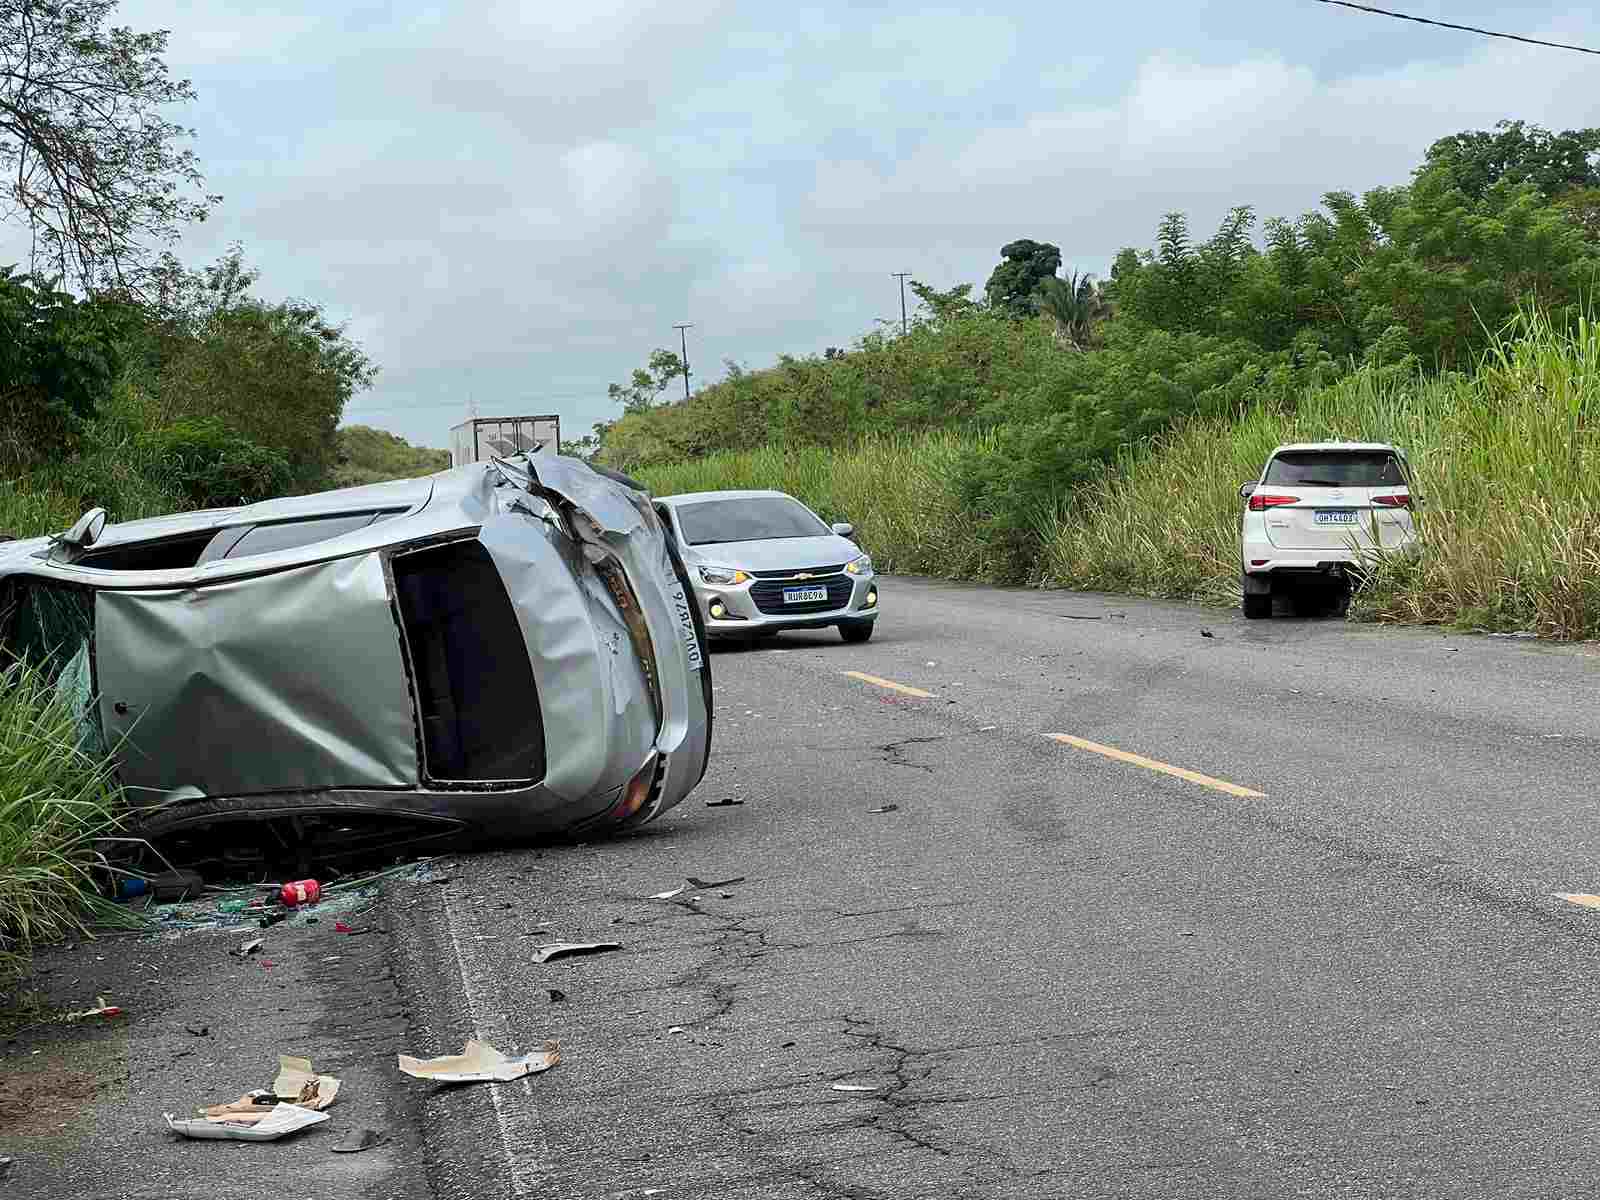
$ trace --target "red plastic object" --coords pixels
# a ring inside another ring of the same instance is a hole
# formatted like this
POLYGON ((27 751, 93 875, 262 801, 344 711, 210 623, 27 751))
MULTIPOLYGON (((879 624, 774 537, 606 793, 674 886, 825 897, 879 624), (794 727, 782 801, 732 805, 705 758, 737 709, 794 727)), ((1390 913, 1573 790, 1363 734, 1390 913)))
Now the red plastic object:
POLYGON ((353 932, 352 928, 341 920, 336 920, 334 926, 335 932, 347 934, 353 932))
POLYGON ((293 907, 304 904, 314 904, 320 900, 320 885, 315 879, 306 879, 285 884, 281 889, 279 898, 282 904, 288 907, 293 907))

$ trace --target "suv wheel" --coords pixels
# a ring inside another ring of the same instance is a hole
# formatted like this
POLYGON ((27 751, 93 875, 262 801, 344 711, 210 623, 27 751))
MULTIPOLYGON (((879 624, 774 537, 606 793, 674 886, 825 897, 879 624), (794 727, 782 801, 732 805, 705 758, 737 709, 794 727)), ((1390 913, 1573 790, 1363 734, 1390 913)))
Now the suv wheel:
POLYGON ((1245 593, 1242 598, 1242 611, 1245 618, 1254 620, 1269 618, 1272 613, 1272 597, 1271 593, 1263 594, 1255 594, 1245 593))

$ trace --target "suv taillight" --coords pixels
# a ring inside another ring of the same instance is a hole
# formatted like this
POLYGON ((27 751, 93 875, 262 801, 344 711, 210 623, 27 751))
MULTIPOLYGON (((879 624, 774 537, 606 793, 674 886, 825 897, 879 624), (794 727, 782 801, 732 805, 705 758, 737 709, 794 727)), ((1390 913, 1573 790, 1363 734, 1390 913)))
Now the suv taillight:
POLYGON ((1399 507, 1412 508, 1412 501, 1409 494, 1391 494, 1387 495, 1379 495, 1371 497, 1371 503, 1374 505, 1393 508, 1399 507))
POLYGON ((1301 498, 1297 496, 1255 493, 1250 496, 1248 502, 1249 511, 1264 511, 1271 508, 1298 503, 1301 498))

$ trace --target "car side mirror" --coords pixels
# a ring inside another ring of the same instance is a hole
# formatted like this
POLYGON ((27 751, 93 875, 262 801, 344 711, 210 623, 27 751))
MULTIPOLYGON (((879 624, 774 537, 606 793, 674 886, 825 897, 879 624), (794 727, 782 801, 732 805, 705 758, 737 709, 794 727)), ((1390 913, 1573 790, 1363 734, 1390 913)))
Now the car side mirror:
POLYGON ((85 512, 73 526, 59 538, 60 542, 78 548, 86 548, 94 544, 102 534, 107 520, 107 513, 104 508, 96 507, 85 512))
POLYGON ((831 526, 832 532, 843 537, 849 537, 853 534, 854 530, 853 524, 846 522, 835 523, 831 526))
POLYGON ((1250 482, 1241 485, 1239 489, 1239 496, 1242 498, 1249 498, 1257 488, 1258 484, 1250 482))

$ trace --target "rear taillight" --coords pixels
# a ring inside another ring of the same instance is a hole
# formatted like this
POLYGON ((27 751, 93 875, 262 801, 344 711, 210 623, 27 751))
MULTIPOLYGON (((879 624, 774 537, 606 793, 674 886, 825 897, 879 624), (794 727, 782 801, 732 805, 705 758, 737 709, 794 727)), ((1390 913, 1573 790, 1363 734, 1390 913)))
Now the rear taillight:
POLYGON ((1409 494, 1390 494, 1388 495, 1379 495, 1371 497, 1371 504, 1378 506, 1394 508, 1401 507, 1412 508, 1412 501, 1409 494))
POLYGON ((649 758, 627 784, 618 800, 606 816, 613 821, 622 821, 638 813, 645 805, 649 797, 658 767, 658 755, 652 753, 649 758))
POLYGON ((1254 493, 1249 498, 1248 505, 1249 511, 1264 511, 1271 508, 1295 504, 1301 500, 1299 496, 1254 493))

